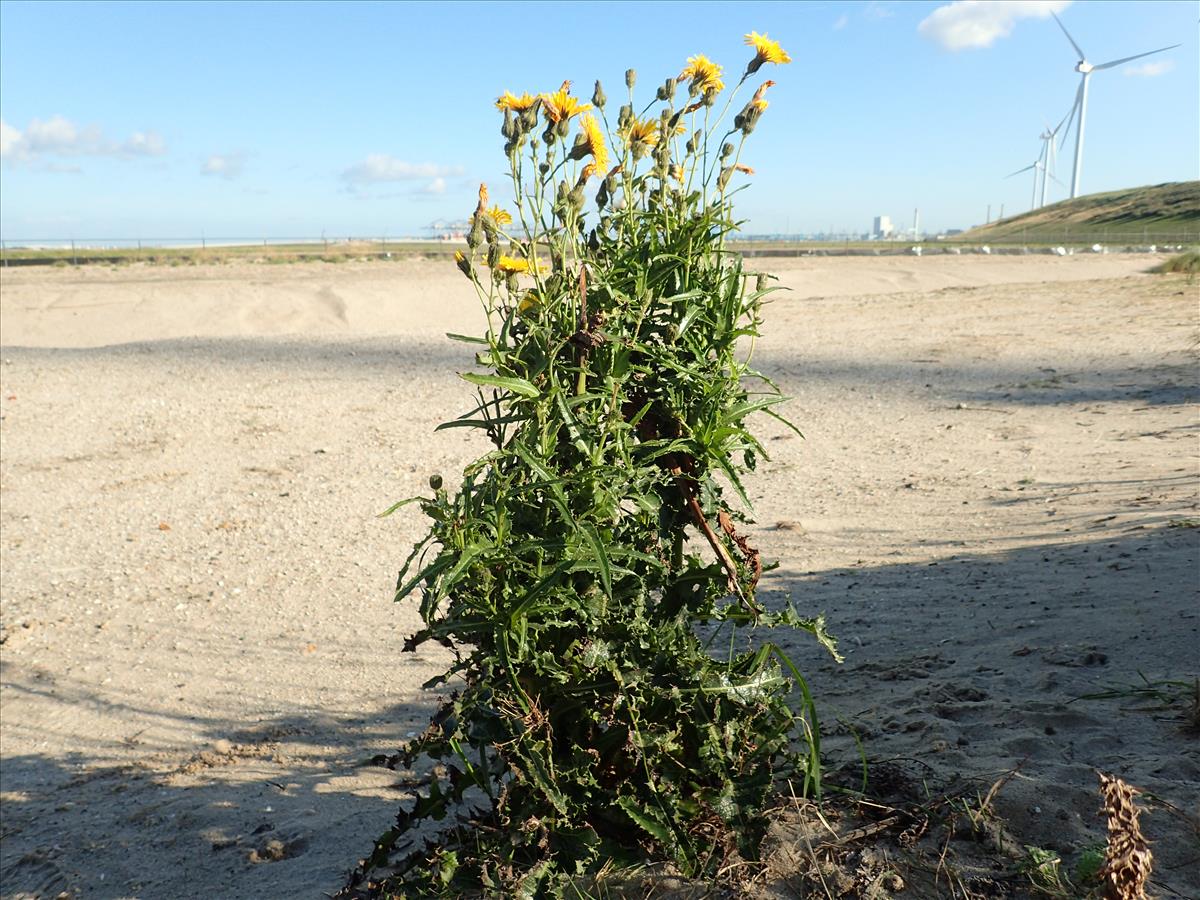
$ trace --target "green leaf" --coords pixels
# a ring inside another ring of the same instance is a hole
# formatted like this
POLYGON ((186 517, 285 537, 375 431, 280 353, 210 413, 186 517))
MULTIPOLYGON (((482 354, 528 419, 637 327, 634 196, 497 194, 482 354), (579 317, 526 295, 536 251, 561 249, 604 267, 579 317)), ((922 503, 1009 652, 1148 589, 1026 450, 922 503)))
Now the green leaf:
POLYGON ((475 385, 493 387, 509 391, 526 398, 533 399, 539 397, 541 392, 532 383, 520 378, 485 375, 474 373, 460 373, 461 378, 475 385))
POLYGON ((624 795, 617 798, 617 804, 640 828, 669 848, 674 845, 673 835, 656 811, 648 807, 642 807, 634 796, 624 795))
POLYGON ((484 338, 475 336, 465 335, 457 333, 448 332, 444 335, 451 340, 466 343, 488 346, 488 341, 484 338))
POLYGON ((520 748, 515 753, 525 764, 526 775, 559 813, 564 815, 568 814, 568 805, 566 797, 555 786, 546 761, 547 747, 544 741, 531 742, 530 752, 521 752, 520 748))
POLYGON ((610 563, 602 541, 594 524, 589 522, 581 525, 580 532, 588 543, 599 564, 599 573, 603 589, 610 599, 612 598, 612 573, 610 563))
POLYGON ((752 413, 785 402, 788 398, 774 394, 755 401, 746 401, 728 410, 725 418, 730 421, 738 421, 752 413))
POLYGON ((439 555, 437 559, 427 567, 419 572, 395 591, 395 600, 401 600, 406 596, 424 580, 436 578, 438 574, 448 568, 452 564, 453 560, 443 555, 439 555))
POLYGON ((525 421, 530 417, 526 415, 514 414, 510 415, 498 416, 491 419, 478 419, 460 418, 439 424, 434 431, 439 431, 462 427, 471 427, 487 429, 499 424, 507 424, 525 421))
POLYGON ((425 498, 417 496, 404 499, 395 503, 382 512, 376 515, 380 518, 389 516, 397 510, 409 504, 423 500, 425 498))

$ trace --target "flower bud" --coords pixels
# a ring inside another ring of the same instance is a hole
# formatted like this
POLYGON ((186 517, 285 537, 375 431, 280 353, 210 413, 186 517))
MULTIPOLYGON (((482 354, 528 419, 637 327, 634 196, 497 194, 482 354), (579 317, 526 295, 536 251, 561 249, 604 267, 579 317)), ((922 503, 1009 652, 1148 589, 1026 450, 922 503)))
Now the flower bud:
POLYGON ((723 160, 728 158, 734 153, 735 149, 734 144, 727 142, 723 146, 721 152, 721 159, 723 160))
POLYGON ((489 243, 487 254, 487 262, 489 267, 494 269, 499 263, 502 253, 502 249, 497 242, 489 243))
POLYGON ((514 119, 511 110, 506 108, 504 112, 504 118, 501 130, 502 136, 510 140, 515 137, 517 133, 514 119))
POLYGON ((516 274, 511 272, 507 274, 506 283, 506 287, 510 293, 515 293, 519 288, 519 282, 516 274))
POLYGON ((756 290, 759 292, 766 290, 769 284, 769 276, 765 273, 760 273, 757 275, 756 286, 756 290))
POLYGON ((582 131, 576 135, 574 143, 568 156, 572 160, 578 160, 584 158, 589 153, 589 145, 587 136, 582 131))
POLYGON ((734 127, 741 130, 744 135, 749 135, 753 130, 761 116, 765 102, 762 103, 751 100, 734 119, 734 127))
POLYGON ((455 261, 457 266, 468 278, 472 278, 472 268, 471 261, 460 251, 455 251, 455 261))
POLYGON ((734 171, 734 168, 730 166, 721 169, 717 182, 717 186, 719 190, 724 191, 734 171))
POLYGON ((570 126, 569 120, 565 117, 559 121, 555 127, 555 132, 559 138, 565 140, 569 134, 570 126))
POLYGON ((625 82, 628 89, 632 90, 636 83, 636 71, 631 68, 626 70, 625 77, 625 82))
POLYGON ((621 105, 618 116, 618 124, 619 128, 624 128, 630 123, 633 118, 633 110, 631 104, 621 105))
POLYGON ((441 489, 443 485, 443 477, 439 474, 434 474, 429 476, 429 484, 431 488, 436 491, 441 489))
POLYGON ((497 242, 500 236, 498 227, 494 221, 490 216, 483 216, 483 228, 484 234, 489 246, 497 242))
POLYGON ((521 127, 525 131, 531 131, 537 126, 537 115, 541 102, 540 97, 531 107, 521 112, 519 119, 521 127))
POLYGON ((604 92, 600 81, 596 79, 592 102, 597 108, 602 110, 605 107, 607 98, 604 92))
POLYGON ((549 163, 541 162, 538 167, 539 173, 544 176, 550 171, 550 167, 549 163))

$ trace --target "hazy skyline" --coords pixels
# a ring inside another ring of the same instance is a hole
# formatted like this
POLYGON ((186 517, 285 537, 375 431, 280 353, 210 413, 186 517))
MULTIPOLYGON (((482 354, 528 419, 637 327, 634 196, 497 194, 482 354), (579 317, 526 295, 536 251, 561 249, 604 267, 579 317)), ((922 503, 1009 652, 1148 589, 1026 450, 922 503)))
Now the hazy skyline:
MULTIPOLYGON (((1068 112, 1078 85, 1074 51, 1048 13, 1055 9, 1094 64, 1180 42, 1180 48, 1098 74, 1090 86, 1082 192, 1199 178, 1200 100, 1196 2, 824 2, 804 4, 379 4, 28 3, 0 1, 0 229, 5 239, 281 237, 417 235, 434 219, 463 219, 481 180, 503 198, 506 178, 494 98, 503 91, 550 91, 569 78, 586 98, 598 76, 613 99, 624 95, 623 70, 637 68, 641 98, 698 52, 738 73, 750 55, 742 33, 767 32, 787 49, 795 62, 772 72, 771 106, 742 157, 758 172, 738 205, 748 233, 866 231, 877 214, 908 228, 916 206, 928 231, 983 223, 988 204, 1009 214, 1029 208, 1031 173, 1004 179, 1040 153, 1039 133, 1068 112)), ((1069 183, 1073 135, 1059 154, 1059 180, 1069 183)), ((1052 183, 1049 200, 1063 199, 1066 189, 1052 183)))

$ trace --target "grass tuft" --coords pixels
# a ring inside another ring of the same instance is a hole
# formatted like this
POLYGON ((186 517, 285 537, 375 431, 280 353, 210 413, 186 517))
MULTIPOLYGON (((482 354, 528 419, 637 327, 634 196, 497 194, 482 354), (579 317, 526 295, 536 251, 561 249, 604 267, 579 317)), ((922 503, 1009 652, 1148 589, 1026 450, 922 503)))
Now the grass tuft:
POLYGON ((1150 270, 1158 274, 1181 274, 1194 275, 1200 272, 1200 251, 1189 251, 1173 256, 1150 270))

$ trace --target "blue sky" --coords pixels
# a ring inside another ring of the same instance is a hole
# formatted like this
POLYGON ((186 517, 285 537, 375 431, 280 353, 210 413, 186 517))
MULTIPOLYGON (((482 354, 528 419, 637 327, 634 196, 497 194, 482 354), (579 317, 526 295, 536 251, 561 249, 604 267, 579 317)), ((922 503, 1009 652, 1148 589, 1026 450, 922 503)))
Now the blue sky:
MULTIPOLYGON (((772 71, 771 105, 742 158, 758 172, 737 207, 751 232, 865 231, 878 213, 907 225, 918 206, 924 230, 982 223, 989 203, 1010 213, 1029 207, 1032 180, 1004 175, 1034 161, 1045 120, 1055 123, 1069 110, 1078 84, 1075 53, 1046 11, 1054 8, 1094 64, 1180 42, 1180 48, 1094 75, 1090 84, 1082 192, 1200 177, 1200 68, 1196 2, 1031 2, 595 3, 61 3, 4 1, 0 3, 0 231, 5 239, 263 237, 421 234, 430 221, 465 217, 481 179, 500 189, 505 168, 493 99, 502 91, 550 91, 569 78, 586 98, 597 76, 619 98, 627 66, 638 69, 642 96, 700 52, 740 74, 750 55, 740 36, 753 29, 779 40, 795 61, 772 71)), ((1059 154, 1059 178, 1069 182, 1071 144, 1059 154)))

